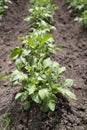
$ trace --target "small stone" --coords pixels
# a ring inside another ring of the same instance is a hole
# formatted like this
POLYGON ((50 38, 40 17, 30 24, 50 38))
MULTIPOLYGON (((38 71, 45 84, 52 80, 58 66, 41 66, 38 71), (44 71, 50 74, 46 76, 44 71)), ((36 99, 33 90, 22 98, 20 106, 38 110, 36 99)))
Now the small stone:
POLYGON ((4 83, 4 87, 7 87, 8 85, 8 81, 4 83))
POLYGON ((12 62, 10 61, 7 62, 9 63, 7 64, 12 65, 12 62))

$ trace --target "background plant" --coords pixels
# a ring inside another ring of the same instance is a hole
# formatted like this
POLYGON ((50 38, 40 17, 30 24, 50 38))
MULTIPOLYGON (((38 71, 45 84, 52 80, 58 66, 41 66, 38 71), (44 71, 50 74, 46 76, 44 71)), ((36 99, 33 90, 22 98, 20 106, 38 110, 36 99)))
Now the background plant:
POLYGON ((76 17, 75 20, 76 21, 81 22, 84 27, 87 28, 87 0, 69 0, 70 4, 70 7, 73 7, 76 11, 80 13, 82 15, 80 17, 76 17))
POLYGON ((34 24, 42 20, 46 21, 48 23, 52 23, 53 21, 53 16, 55 12, 55 11, 57 8, 58 7, 54 4, 50 4, 52 3, 48 0, 47 1, 45 0, 42 1, 40 0, 36 1, 33 1, 32 0, 31 5, 29 10, 30 14, 25 20, 29 22, 31 19, 31 22, 34 22, 34 24))
POLYGON ((10 2, 10 0, 0 0, 0 22, 2 19, 2 15, 5 9, 7 8, 6 3, 6 2, 10 2))

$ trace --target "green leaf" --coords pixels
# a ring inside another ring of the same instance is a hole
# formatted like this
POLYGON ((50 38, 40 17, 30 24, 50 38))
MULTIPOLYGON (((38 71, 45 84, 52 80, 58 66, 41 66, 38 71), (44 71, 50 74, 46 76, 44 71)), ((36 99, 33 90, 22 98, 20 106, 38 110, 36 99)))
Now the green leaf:
POLYGON ((44 81, 42 80, 44 79, 39 76, 37 77, 38 81, 44 81))
POLYGON ((43 38, 43 41, 42 42, 44 43, 48 41, 49 40, 53 41, 53 37, 52 34, 45 34, 43 38))
POLYGON ((61 50, 63 48, 59 45, 55 45, 57 46, 54 46, 54 50, 61 50))
POLYGON ((44 60, 44 66, 47 67, 52 66, 52 62, 50 58, 48 58, 44 60))
POLYGON ((47 97, 48 99, 49 95, 49 90, 46 88, 44 88, 38 91, 40 92, 38 93, 41 99, 44 100, 45 98, 45 101, 47 97))
POLYGON ((57 84, 53 84, 52 87, 53 94, 54 92, 56 94, 58 92, 58 88, 61 86, 57 84))
POLYGON ((65 67, 60 67, 58 70, 59 75, 60 74, 62 73, 67 69, 65 67))
POLYGON ((17 70, 13 71, 13 72, 11 76, 11 81, 13 82, 17 80, 24 80, 28 78, 28 76, 22 72, 17 70))
POLYGON ((22 56, 25 56, 23 57, 30 55, 28 54, 32 51, 27 48, 23 50, 22 56))
POLYGON ((20 69, 23 68, 23 67, 26 63, 27 62, 26 59, 21 56, 19 57, 21 58, 16 59, 15 64, 18 70, 22 70, 20 69))
POLYGON ((64 86, 69 87, 71 87, 73 84, 73 80, 71 79, 66 79, 64 83, 64 86))
MULTIPOLYGON (((53 61, 49 58, 48 58, 44 60, 44 65, 45 67, 58 68, 59 66, 59 64, 55 61, 53 61)), ((60 70, 59 69, 59 71, 60 71, 60 70)))
POLYGON ((22 92, 22 96, 21 97, 22 101, 26 101, 28 97, 29 96, 27 91, 23 91, 25 92, 22 92))
POLYGON ((72 99, 76 100, 76 95, 69 90, 67 89, 65 89, 65 94, 66 94, 72 99))
POLYGON ((24 101, 27 99, 28 95, 27 91, 23 91, 25 92, 18 93, 16 94, 15 99, 18 99, 20 96, 23 102, 24 101))
POLYGON ((26 89, 29 93, 29 95, 33 94, 35 92, 36 88, 36 86, 31 84, 28 84, 26 87, 26 89))
POLYGON ((42 102, 38 93, 39 92, 35 92, 35 93, 31 95, 32 100, 36 102, 37 103, 41 104, 41 102, 42 102))
POLYGON ((23 93, 17 93, 15 97, 15 100, 22 96, 23 93))
POLYGON ((82 18, 76 17, 74 20, 74 21, 79 22, 83 21, 82 20, 82 18))
POLYGON ((31 16, 29 16, 24 19, 24 20, 28 22, 34 17, 31 16))
POLYGON ((25 101, 24 105, 24 109, 27 110, 30 108, 30 102, 29 101, 25 101))
POLYGON ((57 90, 64 95, 65 93, 65 88, 59 87, 58 86, 57 90))
POLYGON ((14 49, 11 54, 11 58, 15 59, 16 58, 20 56, 22 52, 22 48, 21 47, 18 47, 14 48, 14 49))
POLYGON ((75 100, 76 100, 76 98, 75 94, 70 91, 69 89, 64 89, 66 88, 59 87, 58 90, 60 92, 64 95, 66 94, 67 95, 71 98, 75 100))
POLYGON ((52 61, 52 67, 55 68, 59 68, 59 64, 55 61, 52 61))
POLYGON ((51 111, 54 111, 55 109, 55 104, 56 106, 55 101, 56 100, 51 100, 47 103, 49 104, 47 104, 51 111))

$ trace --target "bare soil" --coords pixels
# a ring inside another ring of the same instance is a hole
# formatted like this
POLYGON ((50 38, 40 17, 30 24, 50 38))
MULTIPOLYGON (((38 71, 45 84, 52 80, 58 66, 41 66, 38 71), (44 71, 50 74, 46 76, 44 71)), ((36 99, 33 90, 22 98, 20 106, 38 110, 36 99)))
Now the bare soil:
MULTIPOLYGON (((27 111, 24 110, 22 104, 19 100, 15 101, 14 98, 15 94, 21 89, 17 87, 15 88, 10 86, 9 81, 8 79, 3 79, 5 80, 0 81, 0 115, 4 114, 5 113, 9 113, 11 114, 12 122, 12 126, 13 126, 11 130, 87 130, 87 30, 82 29, 80 25, 74 21, 76 14, 75 12, 71 12, 68 8, 68 4, 63 0, 54 0, 54 2, 58 4, 59 8, 54 17, 57 30, 53 32, 55 39, 55 43, 61 45, 62 45, 62 50, 57 52, 56 53, 56 54, 52 56, 53 59, 59 62, 62 66, 66 66, 67 70, 65 74, 66 78, 72 78, 74 81, 74 83, 71 90, 76 94, 77 98, 76 102, 72 100, 67 97, 64 97, 60 95, 58 95, 58 100, 56 104, 56 109, 54 112, 50 112, 50 111, 46 113, 41 112, 39 106, 35 105, 37 104, 32 104, 31 109, 27 111)), ((10 58, 10 54, 12 50, 15 46, 21 45, 23 44, 16 39, 21 36, 25 36, 29 31, 29 27, 28 27, 27 23, 25 23, 24 19, 28 14, 28 9, 29 1, 27 0, 14 0, 9 6, 8 10, 5 11, 3 18, 2 24, 0 27, 0 74, 4 73, 5 72, 10 73, 14 68, 14 67, 10 58)))

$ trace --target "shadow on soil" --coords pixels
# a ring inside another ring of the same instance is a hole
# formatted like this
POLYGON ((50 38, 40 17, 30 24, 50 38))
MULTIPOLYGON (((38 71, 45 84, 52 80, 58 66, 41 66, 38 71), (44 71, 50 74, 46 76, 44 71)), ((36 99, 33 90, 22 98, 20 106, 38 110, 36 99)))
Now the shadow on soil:
POLYGON ((64 117, 64 114, 66 117, 67 112, 69 115, 69 113, 71 114, 72 113, 71 106, 70 108, 69 103, 67 99, 61 95, 58 95, 58 102, 57 100, 56 108, 54 112, 48 111, 50 112, 45 113, 41 111, 39 106, 36 104, 32 103, 30 110, 26 111, 24 110, 22 105, 21 102, 22 101, 13 101, 13 102, 10 107, 10 110, 9 111, 12 116, 13 128, 16 130, 52 130, 50 129, 55 130, 61 125, 63 117, 64 117))

